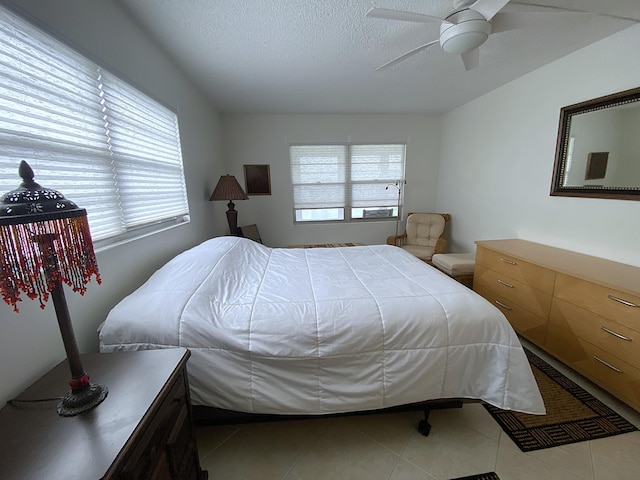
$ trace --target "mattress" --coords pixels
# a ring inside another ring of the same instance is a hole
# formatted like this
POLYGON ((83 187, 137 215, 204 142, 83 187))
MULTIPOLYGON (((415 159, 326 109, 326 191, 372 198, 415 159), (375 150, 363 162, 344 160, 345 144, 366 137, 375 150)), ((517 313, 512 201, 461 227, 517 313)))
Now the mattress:
POLYGON ((243 238, 219 236, 178 255, 154 273, 147 282, 112 308, 100 331, 100 350, 106 352, 186 346, 192 354, 187 367, 193 404, 249 413, 297 414, 325 414, 379 409, 434 399, 460 398, 481 399, 499 408, 543 415, 544 405, 521 344, 505 317, 482 297, 399 248, 387 245, 307 249, 271 248, 243 238))

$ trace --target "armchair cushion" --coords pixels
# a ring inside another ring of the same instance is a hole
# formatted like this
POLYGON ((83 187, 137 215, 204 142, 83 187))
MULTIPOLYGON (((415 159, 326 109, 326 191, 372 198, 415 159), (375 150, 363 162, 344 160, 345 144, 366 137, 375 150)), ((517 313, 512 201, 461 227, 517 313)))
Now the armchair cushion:
POLYGON ((425 261, 430 261, 434 255, 435 247, 406 244, 400 248, 402 248, 413 255, 425 261))
POLYGON ((406 230, 407 235, 406 244, 410 244, 418 246, 425 246, 435 248, 437 241, 444 232, 446 220, 441 214, 427 213, 414 213, 408 216, 406 230))

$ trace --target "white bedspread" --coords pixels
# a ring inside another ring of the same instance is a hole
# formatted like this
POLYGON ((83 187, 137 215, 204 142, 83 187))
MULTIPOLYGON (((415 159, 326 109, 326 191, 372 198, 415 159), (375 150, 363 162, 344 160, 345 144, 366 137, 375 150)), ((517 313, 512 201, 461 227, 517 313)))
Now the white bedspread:
POLYGON ((503 315, 482 297, 397 247, 385 245, 318 249, 273 249, 240 237, 214 238, 177 256, 110 312, 100 334, 101 352, 182 346, 191 349, 188 371, 193 403, 244 412, 290 414, 323 414, 377 409, 432 399, 455 398, 481 399, 500 408, 536 414, 544 414, 544 405, 518 338, 503 315))

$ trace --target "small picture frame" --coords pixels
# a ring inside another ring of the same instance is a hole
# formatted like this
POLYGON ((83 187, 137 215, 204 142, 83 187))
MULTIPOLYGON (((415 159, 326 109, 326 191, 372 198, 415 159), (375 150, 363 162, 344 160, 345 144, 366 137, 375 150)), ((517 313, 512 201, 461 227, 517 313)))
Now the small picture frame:
POLYGON ((271 195, 270 176, 270 166, 267 164, 245 164, 244 166, 245 186, 247 195, 271 195))
POLYGON ((606 174, 608 159, 609 152, 592 152, 588 154, 587 165, 585 175, 585 180, 600 179, 605 178, 606 174))

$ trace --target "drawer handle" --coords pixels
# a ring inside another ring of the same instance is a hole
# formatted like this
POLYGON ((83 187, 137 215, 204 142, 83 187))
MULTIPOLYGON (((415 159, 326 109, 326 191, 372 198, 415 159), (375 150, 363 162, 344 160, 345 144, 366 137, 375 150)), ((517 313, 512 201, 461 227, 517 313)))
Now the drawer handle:
POLYGON ((623 371, 617 368, 603 360, 598 357, 599 356, 594 355, 593 358, 604 365, 618 373, 623 373, 623 371))
POLYGON ((508 310, 512 310, 512 308, 497 300, 494 302, 501 307, 502 307, 508 310))
POLYGON ((601 329, 607 333, 614 336, 615 337, 625 341, 631 342, 633 339, 626 337, 611 330, 603 326, 601 326, 601 329))
POLYGON ((514 286, 513 285, 508 283, 504 281, 499 279, 498 282, 503 285, 509 288, 514 288, 514 286))
POLYGON ((612 295, 608 295, 608 299, 609 298, 615 301, 623 304, 627 306, 633 307, 637 307, 639 306, 632 303, 619 298, 612 295))
POLYGON ((517 263, 508 259, 502 258, 500 258, 500 262, 501 261, 510 265, 517 265, 517 263))

